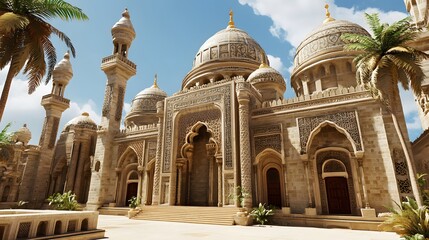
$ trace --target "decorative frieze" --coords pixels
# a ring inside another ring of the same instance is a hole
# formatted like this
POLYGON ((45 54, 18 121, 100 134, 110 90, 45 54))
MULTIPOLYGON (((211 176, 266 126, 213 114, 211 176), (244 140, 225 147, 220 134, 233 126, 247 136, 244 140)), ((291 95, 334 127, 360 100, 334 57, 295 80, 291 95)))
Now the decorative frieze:
POLYGON ((256 156, 264 150, 268 148, 270 148, 278 152, 279 153, 281 153, 281 145, 282 143, 280 134, 274 134, 276 135, 272 135, 255 137, 255 154, 256 156))
POLYGON ((58 130, 60 120, 61 119, 57 117, 53 117, 52 122, 52 128, 49 143, 48 148, 51 149, 55 146, 56 138, 56 137, 58 130))
POLYGON ((110 111, 110 107, 113 95, 113 84, 110 84, 106 85, 106 86, 104 98, 104 101, 102 109, 102 115, 103 117, 107 117, 108 116, 110 111))
POLYGON ((116 121, 120 121, 121 120, 123 105, 124 101, 124 97, 125 91, 124 87, 120 86, 118 88, 118 99, 116 109, 115 115, 115 119, 116 121))

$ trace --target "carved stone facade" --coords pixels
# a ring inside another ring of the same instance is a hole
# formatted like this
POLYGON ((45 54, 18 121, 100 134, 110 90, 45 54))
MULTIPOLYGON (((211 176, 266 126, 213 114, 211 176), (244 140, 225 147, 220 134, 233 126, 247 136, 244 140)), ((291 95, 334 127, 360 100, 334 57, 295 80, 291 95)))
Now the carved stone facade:
MULTIPOLYGON (((55 152, 44 169, 52 169, 45 179, 33 174, 23 181, 27 186, 34 178, 50 187, 50 193, 72 189, 85 202, 88 209, 97 209, 103 206, 126 206, 131 197, 136 196, 146 205, 241 206, 234 196, 240 188, 245 194, 243 207, 250 208, 258 205, 260 201, 283 208, 284 213, 300 214, 361 215, 361 208, 371 209, 375 212, 381 212, 405 196, 416 195, 412 187, 410 170, 413 165, 406 162, 392 118, 364 87, 354 83, 355 69, 350 64, 354 53, 342 53, 343 42, 338 38, 343 32, 366 33, 359 25, 334 19, 327 25, 323 25, 298 48, 291 82, 297 97, 283 99, 286 84, 281 74, 270 68, 264 51, 247 33, 230 25, 216 34, 205 43, 196 54, 194 66, 182 81, 182 88, 170 97, 159 88, 155 79, 153 86, 142 91, 133 100, 132 110, 125 116, 121 116, 127 80, 136 73, 136 67, 126 56, 116 53, 103 59, 102 68, 107 77, 101 122, 98 126, 84 114, 65 126, 57 143, 52 144, 52 136, 56 136, 60 114, 47 117, 41 141, 42 146, 55 152), (120 119, 125 119, 125 128, 120 130, 120 119), (319 72, 321 76, 305 79, 315 72, 319 72)), ((131 35, 120 41, 130 41, 120 45, 128 49, 134 36, 129 14, 125 12, 119 24, 112 30, 112 34, 123 31, 131 35)), ((37 161, 44 151, 29 151, 25 158, 28 166, 37 170, 37 161)), ((401 125, 405 125, 403 116, 397 118, 401 125)))

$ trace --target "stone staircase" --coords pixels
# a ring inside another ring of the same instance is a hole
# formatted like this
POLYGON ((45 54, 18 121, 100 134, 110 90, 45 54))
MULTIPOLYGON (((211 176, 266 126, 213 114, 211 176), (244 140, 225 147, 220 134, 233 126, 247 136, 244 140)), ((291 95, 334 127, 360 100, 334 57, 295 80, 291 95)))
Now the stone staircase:
POLYGON ((155 221, 179 222, 188 223, 208 224, 219 225, 233 225, 234 223, 233 217, 239 209, 235 207, 206 207, 184 206, 143 206, 142 211, 132 219, 137 219, 155 221))
POLYGON ((114 215, 123 216, 127 216, 128 212, 130 208, 126 207, 101 207, 99 210, 98 208, 99 214, 104 215, 114 215))

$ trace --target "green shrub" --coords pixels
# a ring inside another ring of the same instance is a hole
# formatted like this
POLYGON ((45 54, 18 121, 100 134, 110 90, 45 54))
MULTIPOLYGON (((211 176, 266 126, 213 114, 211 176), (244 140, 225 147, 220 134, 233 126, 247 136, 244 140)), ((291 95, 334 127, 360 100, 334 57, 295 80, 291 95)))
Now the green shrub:
POLYGON ((392 230, 406 239, 411 240, 416 240, 420 239, 419 235, 423 235, 423 239, 429 237, 429 211, 427 206, 418 207, 417 203, 414 199, 407 197, 405 201, 400 204, 402 205, 397 204, 399 208, 398 212, 392 208, 392 215, 380 226, 385 230, 392 230))
POLYGON ((67 192, 62 194, 58 193, 56 193, 48 197, 49 205, 51 205, 57 210, 76 210, 78 206, 78 203, 76 199, 76 195, 70 191, 67 192))
POLYGON ((251 216, 255 218, 255 219, 259 224, 263 225, 268 221, 268 217, 274 215, 273 210, 265 207, 265 204, 259 203, 259 205, 256 209, 255 207, 250 214, 251 216))
POLYGON ((133 209, 134 209, 139 206, 141 202, 140 203, 140 198, 138 198, 134 196, 132 197, 130 197, 132 198, 128 200, 129 204, 129 207, 133 209))
POLYGON ((241 186, 237 186, 235 190, 236 190, 234 194, 230 194, 229 197, 229 198, 234 199, 234 200, 239 202, 240 205, 243 209, 244 205, 244 202, 245 198, 249 196, 249 195, 241 186))

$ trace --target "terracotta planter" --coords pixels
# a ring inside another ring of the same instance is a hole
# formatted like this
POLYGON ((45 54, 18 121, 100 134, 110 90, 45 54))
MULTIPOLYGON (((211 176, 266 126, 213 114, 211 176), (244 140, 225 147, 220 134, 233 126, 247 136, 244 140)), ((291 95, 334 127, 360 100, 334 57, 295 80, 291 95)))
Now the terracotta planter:
POLYGON ((242 211, 236 213, 236 215, 234 215, 234 224, 244 226, 248 226, 253 225, 253 217, 250 215, 248 213, 245 209, 240 210, 242 211))

